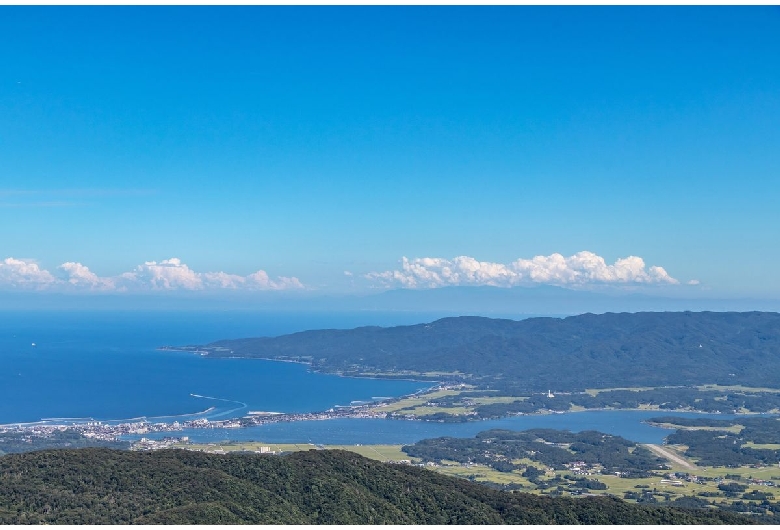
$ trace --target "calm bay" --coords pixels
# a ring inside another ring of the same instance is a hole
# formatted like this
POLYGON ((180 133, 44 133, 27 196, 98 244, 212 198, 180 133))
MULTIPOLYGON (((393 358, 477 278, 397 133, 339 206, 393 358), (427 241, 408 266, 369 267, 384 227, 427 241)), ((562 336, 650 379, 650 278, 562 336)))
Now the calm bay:
POLYGON ((188 353, 155 350, 162 345, 200 344, 224 338, 276 335, 315 328, 346 327, 380 323, 386 325, 417 322, 421 316, 404 314, 277 314, 249 312, 5 312, 0 315, 0 424, 68 419, 118 420, 136 418, 206 417, 212 419, 242 416, 251 411, 294 412, 318 411, 357 401, 369 401, 376 397, 405 395, 430 387, 429 382, 340 377, 310 372, 306 365, 246 359, 212 359, 188 353))

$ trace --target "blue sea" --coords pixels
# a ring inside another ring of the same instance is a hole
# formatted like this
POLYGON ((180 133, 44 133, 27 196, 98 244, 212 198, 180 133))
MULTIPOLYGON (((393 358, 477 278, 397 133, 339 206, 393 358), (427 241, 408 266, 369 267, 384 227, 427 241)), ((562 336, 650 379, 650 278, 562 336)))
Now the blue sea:
POLYGON ((314 373, 301 364, 242 359, 213 359, 189 353, 158 351, 158 346, 200 344, 220 339, 277 335, 314 328, 348 328, 364 325, 392 325, 417 323, 433 317, 428 315, 357 313, 343 314, 312 313, 223 312, 0 312, 0 424, 59 419, 117 420, 135 418, 203 417, 214 418, 243 416, 249 411, 290 412, 317 411, 379 397, 406 395, 430 387, 430 382, 348 378, 314 373))
MULTIPOLYGON (((308 329, 349 328, 365 325, 399 325, 433 321, 438 315, 415 313, 284 313, 236 311, 167 311, 15 312, 0 312, 0 424, 96 420, 109 421, 144 418, 154 421, 201 418, 220 419, 243 416, 250 411, 283 412, 321 411, 336 406, 383 397, 407 395, 430 387, 432 382, 350 378, 314 373, 302 364, 243 359, 213 359, 185 352, 157 351, 159 346, 202 344, 220 339, 279 335, 308 329)), ((409 443, 425 438, 440 436, 470 436, 489 428, 526 429, 540 427, 577 431, 593 429, 623 436, 636 442, 659 443, 669 432, 641 422, 660 413, 645 411, 590 411, 566 414, 534 415, 462 424, 449 424, 399 420, 341 419, 270 424, 243 429, 196 429, 146 435, 152 437, 188 435, 194 441, 213 442, 227 439, 330 444, 409 443)))

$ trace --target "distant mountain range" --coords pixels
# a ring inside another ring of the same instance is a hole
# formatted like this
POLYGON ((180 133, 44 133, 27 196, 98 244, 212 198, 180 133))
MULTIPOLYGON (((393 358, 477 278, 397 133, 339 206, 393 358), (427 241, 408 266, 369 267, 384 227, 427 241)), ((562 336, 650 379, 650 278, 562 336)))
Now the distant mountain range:
POLYGON ((612 290, 600 291, 576 290, 553 286, 503 288, 486 286, 473 287, 446 287, 434 289, 398 289, 361 297, 344 297, 342 302, 352 305, 355 309, 435 311, 461 314, 562 316, 586 313, 656 311, 746 311, 757 310, 780 311, 780 301, 766 300, 699 298, 670 297, 662 294, 653 295, 612 290))
POLYGON ((589 314, 563 318, 531 318, 520 321, 479 317, 446 318, 426 324, 385 328, 363 327, 350 330, 314 330, 276 337, 254 338, 219 341, 205 346, 210 355, 302 360, 323 371, 354 374, 382 372, 399 374, 439 372, 464 374, 459 379, 485 387, 512 391, 575 390, 598 388, 705 384, 709 383, 780 387, 780 314, 764 312, 730 313, 700 312, 646 312, 589 314))
POLYGON ((374 311, 379 312, 408 312, 436 314, 440 316, 468 315, 503 316, 514 318, 529 316, 561 316, 587 313, 654 311, 780 311, 780 300, 702 297, 700 292, 696 296, 673 297, 661 292, 653 294, 620 291, 615 289, 587 291, 548 286, 504 288, 483 286, 430 288, 429 289, 398 289, 363 295, 325 294, 310 291, 282 292, 253 292, 216 293, 204 291, 153 292, 142 294, 91 293, 87 294, 0 292, 0 310, 6 309, 133 310, 187 310, 191 309, 332 312, 374 311))

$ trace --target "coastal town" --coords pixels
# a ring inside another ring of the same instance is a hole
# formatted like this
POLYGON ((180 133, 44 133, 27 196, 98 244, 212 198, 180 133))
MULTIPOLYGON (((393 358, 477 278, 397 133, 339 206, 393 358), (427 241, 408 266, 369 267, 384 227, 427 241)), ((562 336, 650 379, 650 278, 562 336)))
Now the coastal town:
POLYGON ((250 412, 244 417, 218 420, 201 418, 183 421, 163 422, 148 421, 145 417, 130 421, 87 421, 62 423, 48 422, 24 423, 0 425, 0 435, 7 433, 21 435, 32 443, 36 439, 45 439, 66 431, 79 434, 89 440, 104 442, 117 442, 124 439, 133 439, 132 447, 139 449, 153 449, 169 447, 171 439, 182 440, 173 433, 193 429, 218 429, 243 428, 274 423, 354 418, 383 419, 391 415, 382 409, 385 402, 336 407, 320 412, 279 413, 275 412, 250 412), (166 441, 157 441, 144 438, 143 442, 134 439, 139 435, 146 435, 156 433, 171 433, 166 441))

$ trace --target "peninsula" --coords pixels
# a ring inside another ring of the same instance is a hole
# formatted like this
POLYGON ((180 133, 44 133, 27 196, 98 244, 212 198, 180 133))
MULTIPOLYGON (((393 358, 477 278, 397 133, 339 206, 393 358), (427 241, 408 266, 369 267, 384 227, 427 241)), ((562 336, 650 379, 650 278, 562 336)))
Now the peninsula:
POLYGON ((315 330, 274 337, 222 340, 210 344, 178 348, 211 357, 241 357, 306 362, 315 370, 357 376, 441 378, 505 392, 577 391, 595 388, 682 386, 713 384, 775 387, 780 379, 780 314, 765 312, 660 312, 587 314, 563 318, 532 318, 518 321, 480 317, 455 317, 424 324, 392 327, 362 327, 349 330, 315 330))
POLYGON ((274 337, 222 340, 210 344, 164 348, 190 352, 209 357, 240 357, 309 363, 313 370, 352 376, 433 379, 441 384, 427 394, 382 404, 380 410, 395 418, 461 421, 549 411, 560 412, 593 409, 651 409, 721 413, 777 412, 780 408, 780 314, 763 312, 732 313, 696 312, 588 314, 564 318, 533 318, 519 321, 473 317, 446 318, 429 323, 394 327, 364 327, 347 330, 315 330, 274 337))

